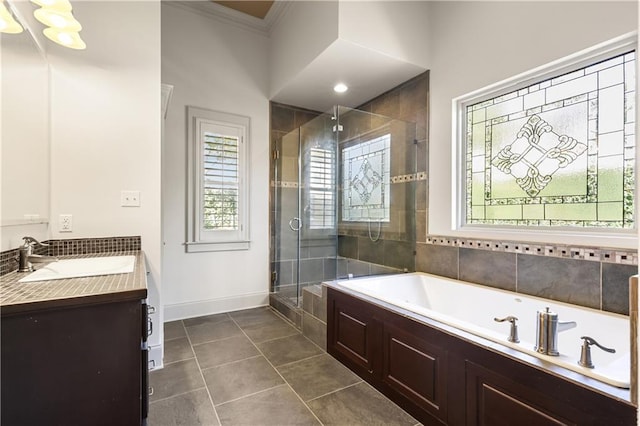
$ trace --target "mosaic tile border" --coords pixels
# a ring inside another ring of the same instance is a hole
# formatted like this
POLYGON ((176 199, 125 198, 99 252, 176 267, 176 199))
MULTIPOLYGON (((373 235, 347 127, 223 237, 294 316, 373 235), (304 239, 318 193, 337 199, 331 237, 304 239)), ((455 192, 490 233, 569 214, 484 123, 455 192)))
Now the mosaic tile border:
MULTIPOLYGON (((56 240, 48 240, 43 242, 50 245, 47 247, 36 247, 33 253, 42 255, 61 256, 103 253, 112 253, 136 251, 141 251, 141 236, 126 236, 124 237, 110 237, 88 238, 56 240)), ((18 265, 19 248, 0 252, 0 276, 7 274, 16 270, 18 265)))
POLYGON ((577 259, 619 264, 632 265, 638 265, 638 251, 630 250, 611 248, 600 248, 570 245, 563 245, 532 242, 522 242, 461 238, 446 236, 427 235, 427 244, 448 246, 514 253, 519 253, 543 256, 577 259))
MULTIPOLYGON (((427 172, 420 172, 418 173, 394 176, 389 179, 392 184, 401 183, 415 181, 427 181, 427 172)), ((276 182, 272 180, 270 183, 270 187, 291 188, 299 188, 300 186, 298 182, 290 182, 284 181, 276 182)), ((304 187, 304 185, 301 186, 304 187)))
POLYGON ((48 240, 49 247, 48 254, 54 256, 61 256, 113 252, 137 251, 141 250, 141 236, 128 236, 126 237, 110 237, 88 238, 75 239, 53 240, 48 240))

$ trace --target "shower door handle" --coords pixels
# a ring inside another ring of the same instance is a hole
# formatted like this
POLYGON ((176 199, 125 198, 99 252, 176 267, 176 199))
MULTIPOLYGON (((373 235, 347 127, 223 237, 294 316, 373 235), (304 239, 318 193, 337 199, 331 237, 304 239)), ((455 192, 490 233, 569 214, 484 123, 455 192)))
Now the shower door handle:
POLYGON ((295 232, 299 231, 302 225, 301 219, 297 217, 293 217, 289 222, 289 226, 291 230, 295 232), (296 222, 297 226, 294 227, 294 221, 296 222))

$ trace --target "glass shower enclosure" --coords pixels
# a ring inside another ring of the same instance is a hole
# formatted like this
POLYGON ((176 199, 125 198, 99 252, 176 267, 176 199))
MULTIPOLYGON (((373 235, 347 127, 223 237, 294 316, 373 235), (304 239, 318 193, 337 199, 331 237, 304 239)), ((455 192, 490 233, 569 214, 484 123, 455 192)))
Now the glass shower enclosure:
POLYGON ((415 124, 337 105, 332 111, 322 114, 277 140, 272 178, 271 269, 272 285, 271 292, 282 302, 294 307, 300 307, 304 287, 334 279, 414 270, 415 230, 415 195, 416 163, 415 124))

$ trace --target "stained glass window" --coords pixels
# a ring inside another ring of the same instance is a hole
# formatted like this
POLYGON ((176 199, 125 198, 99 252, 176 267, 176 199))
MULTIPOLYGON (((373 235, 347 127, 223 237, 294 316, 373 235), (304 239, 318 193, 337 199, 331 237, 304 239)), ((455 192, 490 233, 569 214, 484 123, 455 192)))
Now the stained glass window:
POLYGON ((466 223, 473 224, 533 226, 568 226, 629 229, 634 228, 635 154, 635 51, 629 51, 562 75, 544 80, 481 102, 466 105, 465 113, 466 119, 466 223))
POLYGON ((376 138, 355 144, 342 149, 342 169, 343 190, 342 221, 379 222, 389 222, 390 190, 390 133, 376 138))

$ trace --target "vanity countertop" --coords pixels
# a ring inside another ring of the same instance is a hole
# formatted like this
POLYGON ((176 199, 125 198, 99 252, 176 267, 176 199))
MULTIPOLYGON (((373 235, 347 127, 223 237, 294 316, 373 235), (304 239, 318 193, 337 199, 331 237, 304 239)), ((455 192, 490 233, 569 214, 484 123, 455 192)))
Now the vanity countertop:
POLYGON ((84 255, 60 256, 59 259, 84 258, 111 256, 136 255, 134 272, 129 273, 53 280, 22 283, 17 282, 26 274, 13 272, 0 277, 0 315, 5 316, 24 313, 37 310, 121 301, 146 298, 147 294, 145 259, 143 251, 130 251, 114 253, 97 253, 84 255))

